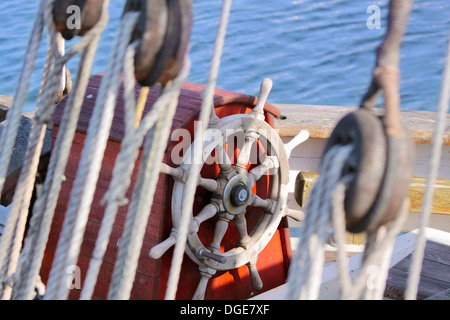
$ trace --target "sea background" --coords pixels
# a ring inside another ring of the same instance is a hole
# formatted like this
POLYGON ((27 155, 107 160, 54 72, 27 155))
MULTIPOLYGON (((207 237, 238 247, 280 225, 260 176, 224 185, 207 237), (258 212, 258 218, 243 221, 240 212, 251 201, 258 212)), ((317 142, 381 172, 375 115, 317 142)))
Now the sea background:
MULTIPOLYGON (((326 0, 322 1, 302 0, 234 0, 232 7, 217 87, 257 96, 261 80, 267 76, 275 82, 268 102, 281 103, 357 106, 369 83, 375 60, 375 50, 383 38, 387 28, 388 1, 344 0, 326 0), (381 17, 380 29, 369 29, 366 22, 373 12, 366 12, 370 5, 380 6, 381 17)), ((408 27, 401 50, 401 108, 405 110, 421 110, 436 111, 450 27, 450 0, 419 1, 415 0, 408 27)), ((21 68, 39 1, 19 0, 0 0, 0 95, 13 96, 21 68)), ((206 84, 222 2, 218 0, 193 0, 194 21, 190 55, 192 66, 188 81, 206 84)), ((112 44, 117 31, 125 0, 111 0, 109 8, 110 21, 102 36, 92 71, 92 75, 105 71, 112 44)), ((46 41, 42 41, 24 112, 34 110, 46 51, 46 41)), ((75 78, 78 59, 72 59, 68 66, 75 78)), ((68 48, 80 39, 76 38, 66 43, 68 48)))

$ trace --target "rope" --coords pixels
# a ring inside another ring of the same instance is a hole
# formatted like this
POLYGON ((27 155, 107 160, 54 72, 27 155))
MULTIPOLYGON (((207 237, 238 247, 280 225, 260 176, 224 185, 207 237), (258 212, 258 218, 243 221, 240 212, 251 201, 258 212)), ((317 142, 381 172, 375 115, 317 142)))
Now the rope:
MULTIPOLYGON (((161 141, 168 141, 173 119, 178 103, 178 97, 180 92, 181 86, 188 75, 190 70, 190 62, 187 53, 182 70, 175 80, 167 84, 163 89, 161 95, 153 106, 152 113, 164 107, 165 112, 159 112, 158 120, 155 126, 148 134, 144 144, 144 150, 139 171, 139 176, 128 212, 122 237, 122 239, 114 269, 112 281, 108 295, 108 299, 128 299, 130 295, 132 286, 134 280, 147 224, 149 217, 160 170, 164 155, 165 149, 160 147, 161 141)), ((142 127, 139 127, 135 134, 143 135, 142 127)), ((130 120, 130 126, 134 124, 134 118, 132 123, 130 120)))
POLYGON ((354 148, 350 145, 333 147, 325 154, 321 168, 321 174, 309 197, 299 243, 293 258, 287 281, 288 285, 287 299, 317 299, 319 295, 324 259, 324 244, 327 238, 328 227, 332 224, 334 231, 334 238, 337 244, 339 276, 341 290, 340 299, 358 299, 364 294, 364 299, 381 299, 383 295, 395 238, 404 222, 409 205, 409 201, 405 200, 398 218, 390 224, 379 228, 376 232, 368 234, 360 271, 353 282, 348 271, 348 259, 345 247, 345 216, 344 203, 346 187, 344 181, 340 177, 345 161, 354 148))
MULTIPOLYGON (((3 188, 18 129, 20 121, 22 109, 26 99, 26 95, 37 54, 42 35, 43 25, 42 11, 43 9, 43 2, 41 2, 37 16, 34 23, 33 30, 28 45, 26 54, 11 108, 7 114, 6 119, 6 125, 0 138, 0 144, 3 148, 0 148, 0 192, 3 188)), ((0 261, 1 281, 0 294, 3 299, 3 288, 8 286, 10 275, 5 268, 9 262, 4 259, 9 259, 10 247, 12 239, 14 235, 16 223, 18 218, 17 215, 8 214, 8 219, 4 228, 0 248, 0 261)))
MULTIPOLYGON (((191 168, 184 188, 185 192, 178 235, 173 255, 165 298, 167 300, 174 300, 176 295, 186 243, 189 225, 192 217, 192 209, 198 178, 201 170, 203 141, 194 138, 194 160, 191 168)), ((213 106, 213 100, 214 90, 216 86, 220 63, 232 1, 230 0, 224 0, 214 48, 213 56, 210 69, 208 81, 201 108, 200 119, 200 132, 195 133, 197 137, 203 137, 208 125, 213 106)))
POLYGON ((425 230, 429 223, 429 219, 434 191, 434 186, 438 173, 442 148, 443 136, 445 129, 445 122, 449 106, 450 94, 450 37, 448 41, 447 55, 445 67, 443 74, 440 97, 436 119, 435 129, 433 133, 433 140, 431 158, 429 167, 427 184, 421 210, 420 224, 416 247, 413 256, 405 296, 406 300, 416 299, 424 255, 425 247, 426 243, 425 230))
POLYGON ((100 35, 107 23, 108 19, 107 9, 108 3, 105 2, 99 22, 84 36, 93 39, 83 51, 80 62, 76 81, 73 92, 68 98, 57 137, 48 168, 43 188, 42 196, 38 197, 34 206, 31 221, 22 256, 24 257, 19 265, 16 275, 16 282, 13 299, 32 299, 34 295, 34 279, 38 278, 44 252, 48 238, 55 208, 63 179, 63 177, 71 147, 88 82, 92 65, 100 35))
POLYGON ((403 224, 406 218, 409 205, 409 201, 405 199, 398 218, 389 225, 379 228, 376 232, 367 234, 367 239, 361 266, 359 272, 353 281, 350 277, 348 270, 348 258, 345 247, 345 213, 343 205, 346 189, 344 183, 339 183, 335 189, 333 196, 333 216, 334 238, 336 242, 338 255, 337 260, 339 271, 339 277, 341 293, 341 299, 350 300, 358 299, 363 296, 365 290, 364 299, 382 299, 389 268, 389 264, 393 249, 395 239, 403 224))
POLYGON ((118 209, 120 205, 126 204, 125 195, 130 183, 130 177, 134 168, 134 164, 138 155, 138 150, 143 141, 136 141, 133 128, 129 125, 132 119, 136 104, 134 94, 135 79, 134 76, 134 50, 133 46, 129 46, 125 58, 125 66, 124 71, 125 77, 124 81, 125 89, 125 136, 121 145, 121 150, 116 160, 109 188, 104 198, 107 204, 103 217, 102 222, 88 270, 84 286, 82 290, 80 299, 84 300, 90 299, 93 293, 97 278, 100 268, 113 226, 118 209))
MULTIPOLYGON (((13 204, 10 212, 5 234, 2 240, 0 260, 2 267, 2 278, 10 279, 16 270, 20 252, 29 207, 38 165, 47 124, 55 108, 54 100, 57 94, 59 86, 60 71, 68 60, 85 47, 76 45, 65 57, 60 55, 57 44, 57 35, 52 17, 53 4, 54 0, 50 0, 46 2, 42 1, 34 29, 38 30, 42 32, 44 21, 46 24, 50 43, 37 104, 38 104, 37 112, 33 120, 32 127, 28 143, 24 162, 14 196, 13 204)), ((11 294, 11 284, 10 282, 2 288, 2 299, 9 299, 11 294)), ((41 34, 35 34, 33 31, 30 43, 38 44, 41 38, 41 34)), ((28 53, 24 63, 24 69, 28 69, 28 53)), ((13 105, 14 110, 21 109, 20 103, 19 106, 13 105)), ((89 45, 89 42, 83 41, 84 46, 89 45)))
POLYGON ((66 285, 66 268, 76 264, 96 185, 108 138, 114 112, 115 102, 122 72, 124 57, 134 27, 138 17, 138 13, 130 12, 123 17, 119 32, 116 38, 114 48, 105 75, 99 89, 99 93, 90 122, 82 154, 67 211, 49 278, 47 292, 45 299, 67 299, 68 289, 66 285))
MULTIPOLYGON (((135 120, 141 118, 148 91, 147 87, 141 88, 140 98, 136 105, 135 97, 134 60, 135 50, 133 46, 130 46, 125 57, 124 80, 125 88, 125 136, 121 145, 121 150, 117 158, 113 172, 113 177, 108 191, 104 198, 107 206, 104 215, 94 251, 90 264, 85 283, 86 284, 82 291, 81 299, 89 299, 92 295, 98 274, 119 206, 129 202, 125 198, 125 194, 130 184, 132 174, 139 151, 139 149, 142 145, 145 135, 154 123, 146 121, 144 126, 140 121, 135 120)), ((155 103, 152 109, 146 116, 159 117, 163 114, 162 110, 166 109, 175 102, 176 107, 180 88, 187 75, 189 69, 185 68, 175 80, 173 85, 168 86, 163 93, 155 103)), ((167 118, 172 125, 172 118, 167 114, 167 118)), ((147 183, 153 184, 155 182, 151 181, 147 183)))
POLYGON ((321 168, 321 173, 311 192, 305 212, 305 219, 301 230, 299 243, 296 251, 292 259, 287 281, 288 285, 287 299, 317 299, 319 292, 323 266, 324 252, 324 244, 326 240, 329 226, 331 221, 332 203, 332 194, 334 189, 338 184, 343 167, 349 155, 353 149, 352 145, 332 147, 324 156, 321 168))
POLYGON ((26 98, 26 94, 29 86, 31 75, 33 71, 39 45, 41 40, 43 27, 43 20, 42 13, 44 1, 41 1, 28 44, 26 53, 16 89, 11 107, 6 116, 6 125, 0 138, 0 144, 2 147, 0 150, 0 192, 3 188, 7 171, 18 130, 22 111, 26 98))

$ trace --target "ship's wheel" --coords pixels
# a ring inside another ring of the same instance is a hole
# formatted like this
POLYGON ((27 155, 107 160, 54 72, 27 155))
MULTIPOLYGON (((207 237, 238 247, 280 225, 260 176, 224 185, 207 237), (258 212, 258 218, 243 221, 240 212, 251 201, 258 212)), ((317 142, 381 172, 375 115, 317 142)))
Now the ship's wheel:
MULTIPOLYGON (((307 139, 309 135, 307 131, 302 131, 285 146, 278 134, 264 119, 263 107, 273 84, 270 79, 263 79, 257 105, 249 114, 235 114, 220 119, 214 114, 203 137, 202 175, 198 178, 198 186, 209 194, 208 200, 203 202, 203 208, 194 208, 187 237, 186 254, 200 267, 201 279, 193 299, 203 299, 208 281, 217 271, 230 270, 247 265, 250 271, 252 288, 259 291, 263 285, 256 267, 256 262, 259 254, 271 239, 279 225, 282 218, 289 213, 286 207, 289 177, 289 167, 288 160, 292 149, 307 139), (237 232, 238 240, 230 245, 221 243, 232 221, 237 232), (212 230, 207 230, 208 236, 204 236, 205 231, 199 232, 205 222, 216 222, 212 230), (248 225, 246 217, 250 214, 259 214, 256 224, 248 225)), ((181 219, 187 176, 190 172, 193 146, 193 142, 185 154, 178 168, 174 168, 163 164, 162 172, 171 175, 175 181, 173 189, 171 209, 173 226, 171 234, 166 240, 151 249, 150 256, 155 259, 160 258, 176 241, 181 219)))

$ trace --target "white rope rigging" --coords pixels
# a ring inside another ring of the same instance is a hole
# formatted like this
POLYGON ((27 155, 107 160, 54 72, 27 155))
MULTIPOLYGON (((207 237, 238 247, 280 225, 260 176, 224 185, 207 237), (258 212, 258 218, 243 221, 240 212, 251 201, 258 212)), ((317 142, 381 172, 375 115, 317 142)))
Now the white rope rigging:
POLYGON ((22 254, 23 260, 19 267, 16 277, 15 293, 13 298, 18 299, 31 299, 34 294, 34 288, 33 279, 38 277, 45 248, 49 234, 52 220, 63 178, 71 147, 88 82, 93 61, 97 47, 99 37, 108 20, 107 7, 107 3, 104 3, 103 13, 101 18, 97 25, 85 35, 92 40, 82 54, 73 93, 69 95, 60 126, 60 129, 54 146, 41 196, 39 196, 33 208, 33 212, 27 237, 25 241, 25 246, 22 254))
POLYGON ((398 218, 389 225, 381 227, 374 234, 368 233, 361 269, 353 281, 348 272, 348 259, 345 247, 345 221, 344 200, 346 187, 340 176, 345 162, 353 149, 352 145, 332 147, 324 156, 320 175, 311 192, 305 212, 305 217, 301 231, 299 244, 292 260, 287 281, 288 285, 287 299, 301 299, 316 300, 319 295, 324 259, 324 245, 327 238, 329 227, 333 227, 335 240, 337 245, 340 286, 341 290, 340 299, 360 299, 364 292, 364 299, 382 299, 391 255, 395 239, 403 224, 409 205, 409 201, 405 201, 398 218))
POLYGON ((125 77, 124 81, 125 89, 125 134, 122 145, 122 149, 118 156, 116 161, 110 186, 104 199, 107 199, 107 204, 93 254, 90 263, 86 278, 85 285, 82 290, 81 299, 90 299, 93 293, 98 274, 113 226, 118 208, 126 202, 124 198, 130 183, 130 176, 133 170, 135 161, 138 155, 138 150, 142 143, 134 134, 134 128, 129 124, 134 122, 134 113, 136 108, 135 95, 134 91, 135 87, 134 68, 133 62, 135 51, 133 46, 129 46, 125 58, 125 62, 124 73, 125 77))
MULTIPOLYGON (((46 299, 63 299, 67 297, 68 291, 65 284, 66 267, 76 263, 93 194, 93 188, 97 179, 110 126, 120 77, 124 63, 128 64, 125 71, 126 81, 126 136, 123 142, 124 150, 116 167, 117 178, 112 180, 112 187, 105 198, 112 216, 107 222, 113 222, 117 206, 122 204, 125 190, 122 178, 131 175, 138 150, 147 132, 156 124, 154 131, 146 141, 156 141, 167 140, 178 100, 179 90, 189 72, 190 64, 187 56, 182 72, 175 80, 167 84, 152 110, 143 118, 140 127, 132 129, 131 119, 135 120, 134 83, 133 65, 134 47, 127 46, 138 15, 137 11, 123 16, 122 27, 116 39, 116 45, 97 99, 74 188, 55 257, 48 284, 46 299), (125 51, 128 56, 124 62, 125 51), (130 158, 130 152, 136 154, 130 158), (167 108, 169 113, 163 113, 167 108), (122 170, 125 166, 129 170, 122 170)), ((45 123, 54 111, 49 102, 56 87, 56 79, 54 75, 74 53, 86 48, 80 67, 76 89, 70 97, 65 110, 54 152, 55 156, 51 160, 43 194, 36 202, 32 223, 22 258, 23 263, 19 268, 15 297, 19 299, 28 299, 32 298, 56 203, 83 99, 98 38, 107 20, 106 9, 99 24, 81 39, 82 45, 76 44, 65 57, 57 56, 56 35, 51 14, 54 1, 42 1, 36 24, 41 27, 33 30, 42 30, 42 24, 45 19, 48 23, 51 44, 41 87, 39 101, 44 106, 36 116, 36 120, 45 123)), ((139 186, 135 194, 141 194, 130 206, 135 214, 139 231, 129 226, 124 231, 133 242, 130 246, 132 255, 137 258, 117 259, 116 274, 125 269, 126 278, 123 282, 120 275, 114 277, 110 297, 128 295, 130 290, 114 288, 114 280, 131 289, 135 271, 127 265, 138 258, 139 251, 135 243, 142 243, 142 226, 146 226, 144 211, 149 213, 160 168, 156 164, 161 163, 164 149, 155 147, 159 144, 147 143, 144 149, 144 163, 140 171, 151 172, 138 182, 139 186), (128 263, 124 269, 124 260, 128 263)), ((101 249, 107 242, 110 232, 108 224, 104 222, 103 236, 99 238, 97 251, 88 277, 96 278, 103 254, 101 249)), ((14 227, 5 229, 2 244, 11 243, 6 240, 15 235, 15 248, 19 247, 16 242, 21 239, 14 227)), ((38 156, 42 140, 42 135, 33 134, 38 138, 31 140, 29 146, 39 150, 31 153, 38 156)), ((27 193, 32 191, 33 183, 28 178, 24 192, 16 192, 15 201, 20 194, 25 199, 30 198, 27 193)), ((82 293, 84 298, 91 296, 95 285, 95 278, 82 293)), ((13 269, 3 281, 11 290, 13 269)), ((36 157, 27 156, 27 161, 34 160, 26 169, 37 166, 36 157)), ((37 48, 40 38, 40 34, 32 37, 33 45, 37 48)), ((22 215, 19 224, 24 226, 26 216, 22 215)), ((23 69, 29 72, 28 62, 28 58, 23 69)), ((27 208, 28 204, 23 204, 20 208, 27 208)), ((23 177, 34 177, 32 173, 23 177)), ((109 3, 105 2, 105 9, 109 3)), ((29 55, 34 51, 29 50, 29 55)))
MULTIPOLYGON (((13 105, 7 114, 7 124, 0 138, 0 142, 2 146, 0 153, 0 190, 2 190, 11 156, 20 121, 22 109, 25 102, 26 92, 28 88, 31 75, 34 66, 44 24, 43 19, 44 2, 41 2, 35 22, 25 58, 19 81, 13 101, 13 105)), ((10 257, 15 241, 14 236, 19 217, 18 209, 8 215, 8 219, 5 226, 1 240, 0 251, 0 264, 1 278, 0 297, 7 299, 10 294, 10 288, 12 284, 11 276, 15 272, 9 270, 11 266, 10 261, 10 257), (8 292, 4 293, 5 288, 8 292)), ((47 62, 46 67, 49 67, 47 62)))
POLYGON ((186 57, 182 72, 173 82, 168 84, 164 89, 162 94, 157 103, 165 104, 166 108, 166 112, 159 112, 158 119, 154 128, 150 131, 144 144, 144 151, 139 170, 139 176, 129 208, 117 259, 114 269, 112 281, 107 299, 128 299, 130 294, 136 271, 138 261, 154 195, 162 161, 164 156, 165 148, 160 147, 160 141, 168 141, 170 130, 175 113, 178 101, 178 97, 181 86, 188 74, 190 69, 190 63, 187 55, 186 57))
POLYGON ((414 251, 410 270, 405 298, 409 300, 416 299, 422 266, 426 242, 425 231, 429 223, 429 218, 431 209, 435 183, 438 173, 442 148, 443 137, 445 130, 445 123, 449 106, 450 94, 450 37, 448 40, 447 54, 445 66, 443 73, 440 96, 436 118, 435 129, 433 133, 431 156, 429 167, 427 183, 422 204, 418 237, 415 251, 414 251))
POLYGON ((361 266, 360 270, 353 280, 351 279, 348 267, 348 258, 345 247, 345 213, 343 204, 345 195, 345 184, 339 183, 335 188, 333 195, 333 211, 332 216, 334 231, 334 236, 337 246, 340 288, 340 299, 353 300, 363 298, 367 300, 379 300, 383 298, 384 291, 389 268, 389 264, 396 236, 400 231, 406 218, 409 206, 409 201, 405 199, 398 218, 386 226, 382 226, 375 233, 368 233, 361 266))
MULTIPOLYGON (((17 186, 16 186, 13 203, 5 230, 5 234, 2 238, 0 261, 2 268, 2 278, 11 279, 16 270, 23 238, 28 210, 32 193, 44 136, 47 124, 55 108, 54 100, 60 87, 59 79, 61 75, 61 71, 66 62, 76 54, 97 41, 107 21, 102 21, 97 28, 93 29, 83 40, 74 45, 68 53, 62 56, 58 50, 57 39, 58 35, 56 32, 52 17, 53 0, 41 2, 39 11, 30 41, 30 48, 38 45, 41 39, 41 33, 45 23, 49 37, 49 48, 38 100, 38 107, 33 122, 24 162, 17 186), (35 33, 36 29, 40 33, 35 33)), ((7 299, 11 296, 12 282, 10 279, 7 284, 2 287, 2 298, 7 299)), ((32 67, 28 51, 23 68, 23 74, 30 74, 32 67)), ((10 114, 17 117, 15 112, 23 107, 23 100, 17 105, 13 105, 10 114)), ((29 281, 33 282, 37 275, 33 275, 29 281)), ((32 269, 22 269, 27 273, 32 269)), ((27 95, 19 90, 23 97, 27 95)), ((3 136, 11 134, 5 131, 3 136)), ((19 289, 15 292, 23 292, 19 289)), ((18 88, 23 87, 19 84, 18 88)), ((24 297, 22 293, 20 297, 24 297)))
MULTIPOLYGON (((178 229, 178 233, 173 256, 165 298, 167 300, 174 300, 175 298, 186 244, 189 225, 192 215, 192 211, 195 193, 198 179, 201 169, 201 162, 203 142, 199 139, 194 139, 194 160, 186 182, 186 192, 184 196, 180 225, 178 229)), ((221 15, 215 43, 208 81, 205 91, 200 114, 200 128, 196 130, 195 135, 203 137, 209 123, 209 119, 214 107, 213 102, 214 90, 216 86, 222 51, 223 49, 230 10, 232 1, 230 0, 224 0, 223 2, 221 15)))
MULTIPOLYGON (((190 65, 188 57, 186 56, 183 70, 173 82, 167 84, 150 112, 146 114, 139 127, 134 128, 135 120, 134 81, 127 82, 125 87, 126 105, 126 133, 122 145, 122 149, 117 158, 109 191, 105 197, 107 206, 87 277, 89 282, 82 292, 82 299, 88 299, 93 291, 95 283, 116 214, 119 205, 126 203, 124 199, 125 193, 128 188, 138 151, 143 142, 145 131, 155 124, 153 119, 157 119, 156 126, 148 135, 144 147, 144 153, 139 171, 139 177, 129 209, 112 281, 109 295, 109 299, 128 299, 135 274, 141 247, 159 174, 159 170, 165 149, 159 147, 159 142, 168 140, 181 86, 190 71, 190 65), (164 108, 166 112, 160 112, 164 108)), ((130 48, 126 61, 128 66, 125 73, 125 79, 131 80, 134 76, 133 60, 134 50, 130 48)))
POLYGON ((19 125, 20 115, 22 112, 26 97, 26 93, 28 89, 32 71, 33 71, 39 45, 41 40, 43 27, 44 25, 42 12, 45 1, 41 1, 32 30, 23 64, 11 107, 6 116, 7 123, 0 138, 0 144, 2 147, 0 150, 0 191, 3 190, 6 175, 19 125))
POLYGON ((131 33, 138 18, 138 13, 133 12, 125 15, 122 20, 119 32, 115 41, 114 50, 111 55, 105 75, 99 89, 99 94, 91 118, 79 166, 72 190, 61 234, 49 278, 47 291, 45 299, 66 299, 69 291, 66 285, 66 270, 69 266, 76 265, 77 260, 94 193, 104 154, 114 113, 118 88, 120 84, 120 76, 122 75, 125 52, 131 37, 131 33))
POLYGON ((340 147, 334 147, 325 154, 321 167, 321 173, 311 192, 305 212, 305 217, 299 238, 300 240, 296 252, 292 258, 289 273, 287 280, 288 288, 287 299, 305 299, 314 300, 318 297, 321 280, 324 256, 324 244, 327 238, 328 230, 331 223, 332 201, 332 197, 334 189, 338 183, 344 165, 347 158, 354 148, 350 145, 340 147))

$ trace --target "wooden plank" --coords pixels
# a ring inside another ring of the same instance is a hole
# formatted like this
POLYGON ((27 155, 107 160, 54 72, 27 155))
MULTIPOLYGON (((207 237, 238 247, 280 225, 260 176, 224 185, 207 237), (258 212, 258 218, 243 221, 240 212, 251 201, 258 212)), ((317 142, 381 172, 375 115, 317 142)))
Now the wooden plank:
MULTIPOLYGON (((450 180, 446 179, 437 179, 435 186, 435 195, 433 199, 431 212, 434 214, 443 214, 450 215, 450 206, 448 205, 450 198, 450 180)), ((410 184, 409 195, 411 202, 409 212, 416 213, 420 212, 424 194, 425 187, 427 182, 425 177, 413 177, 412 183, 410 184)), ((303 198, 306 201, 312 188, 320 175, 316 172, 309 172, 303 171, 306 180, 303 198)))
MULTIPOLYGON (((450 251, 448 246, 443 244, 428 240, 425 251, 420 278, 417 298, 421 300, 426 299, 439 294, 442 292, 450 289, 450 251)), ((412 255, 408 256, 390 269, 386 284, 385 296, 394 299, 404 299, 404 294, 406 290, 407 279, 411 263, 412 255)))
MULTIPOLYGON (((278 118, 275 123, 276 128, 280 130, 280 135, 292 137, 296 135, 301 129, 305 129, 309 131, 312 138, 327 139, 339 120, 348 113, 355 111, 356 107, 331 106, 292 104, 278 104, 274 104, 281 112, 281 117, 278 118)), ((403 110, 401 113, 401 119, 403 123, 410 131, 415 142, 427 144, 431 143, 433 133, 436 114, 435 112, 421 111, 407 111, 403 110)), ((447 117, 443 142, 444 145, 450 145, 450 117, 447 117)), ((383 114, 384 109, 374 109, 375 114, 383 114)))
MULTIPOLYGON (((433 279, 445 282, 450 286, 450 273, 447 272, 450 271, 450 267, 446 264, 440 263, 433 260, 428 251, 425 257, 424 256, 423 263, 421 277, 425 277, 431 279, 433 279)), ((411 264, 411 256, 408 256, 403 260, 398 263, 395 268, 408 272, 411 264)), ((430 249, 426 249, 427 251, 430 249)))
MULTIPOLYGON (((398 300, 403 300, 406 289, 407 277, 407 272, 401 269, 394 267, 390 269, 387 281, 386 288, 384 296, 390 298, 398 300)), ((424 277, 422 276, 420 279, 417 297, 418 300, 422 300, 437 294, 449 288, 449 284, 441 281, 437 279, 424 277)))
POLYGON ((450 300, 450 288, 448 289, 430 297, 425 300, 450 300))
MULTIPOLYGON (((434 194, 433 202, 432 203, 431 212, 437 214, 450 214, 450 208, 449 204, 450 198, 450 179, 437 179, 435 183, 434 194)), ((421 208, 423 200, 424 193, 427 182, 427 178, 423 177, 414 177, 412 182, 410 186, 409 196, 411 201, 410 206, 410 212, 421 212, 421 208)))
MULTIPOLYGON (((447 246, 436 242, 434 241, 427 241, 426 245, 427 255, 426 259, 445 265, 450 266, 450 247, 447 246)), ((449 277, 448 282, 450 282, 450 278, 449 277)), ((448 276, 450 277, 450 273, 448 276)))

